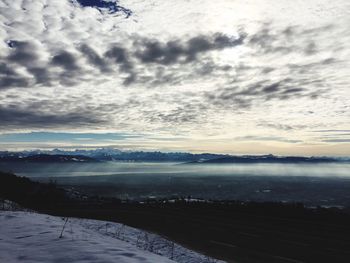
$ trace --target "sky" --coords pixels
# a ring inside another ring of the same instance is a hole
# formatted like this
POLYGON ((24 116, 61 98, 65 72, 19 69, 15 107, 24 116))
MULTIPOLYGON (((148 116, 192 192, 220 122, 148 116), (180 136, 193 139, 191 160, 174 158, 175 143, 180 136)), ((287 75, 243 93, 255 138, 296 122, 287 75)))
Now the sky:
POLYGON ((112 147, 122 149, 229 153, 236 154, 324 155, 350 155, 350 2, 346 0, 216 0, 145 0, 0 0, 0 150, 14 150, 44 148, 79 148, 112 147))

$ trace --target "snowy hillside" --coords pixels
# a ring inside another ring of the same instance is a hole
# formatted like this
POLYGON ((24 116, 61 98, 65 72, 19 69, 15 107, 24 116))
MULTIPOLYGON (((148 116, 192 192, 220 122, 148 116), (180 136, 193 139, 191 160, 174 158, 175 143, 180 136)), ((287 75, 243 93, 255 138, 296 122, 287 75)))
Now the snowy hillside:
POLYGON ((93 220, 69 218, 65 225, 66 219, 64 218, 24 211, 0 211, 0 262, 60 262, 116 262, 120 263, 169 262, 197 263, 202 262, 220 262, 186 249, 172 242, 155 235, 116 223, 93 220), (65 226, 61 239, 60 237, 64 224, 65 226))

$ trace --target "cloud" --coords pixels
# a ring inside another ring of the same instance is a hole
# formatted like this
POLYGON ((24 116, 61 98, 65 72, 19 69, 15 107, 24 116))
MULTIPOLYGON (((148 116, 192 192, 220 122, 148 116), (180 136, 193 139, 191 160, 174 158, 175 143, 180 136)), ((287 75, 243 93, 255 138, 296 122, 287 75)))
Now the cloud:
POLYGON ((275 82, 269 84, 270 80, 261 80, 242 87, 238 85, 225 87, 203 93, 207 102, 216 105, 222 105, 223 107, 236 108, 249 108, 252 106, 272 100, 282 100, 296 99, 304 97, 314 99, 320 95, 321 91, 310 91, 305 88, 295 88, 294 80, 288 78, 275 82))
POLYGON ((11 40, 8 42, 8 46, 13 50, 7 58, 8 61, 11 62, 17 63, 22 65, 29 66, 36 62, 38 58, 38 57, 35 52, 36 48, 35 45, 34 45, 29 42, 21 41, 11 40))
POLYGON ((91 125, 96 125, 106 123, 103 117, 96 115, 93 113, 84 111, 76 112, 67 112, 63 113, 47 112, 39 111, 34 108, 27 107, 23 108, 19 106, 8 107, 0 106, 0 118, 2 124, 0 128, 1 130, 16 129, 19 127, 27 127, 33 129, 56 128, 63 129, 69 127, 73 125, 84 127, 91 125))
POLYGON ((5 76, 1 77, 0 82, 0 88, 4 88, 19 87, 27 87, 29 83, 26 79, 18 75, 13 75, 11 76, 5 76))
MULTIPOLYGON (((189 76, 193 75, 201 75, 211 73, 217 70, 226 70, 230 68, 216 65, 211 60, 210 64, 204 59, 199 60, 198 55, 206 53, 210 51, 232 48, 238 45, 242 45, 245 37, 244 34, 237 38, 227 36, 220 33, 216 33, 207 37, 203 35, 190 38, 186 41, 174 40, 163 42, 143 37, 135 36, 129 45, 113 44, 106 50, 102 56, 100 55, 86 43, 76 46, 74 52, 64 50, 52 51, 49 54, 50 60, 46 62, 39 55, 41 46, 35 45, 31 42, 25 41, 10 40, 8 43, 10 50, 8 56, 2 59, 4 64, 17 64, 23 66, 32 77, 25 76, 17 74, 13 70, 11 77, 2 76, 3 86, 8 88, 13 87, 26 87, 33 86, 33 80, 37 84, 50 87, 56 82, 66 86, 77 85, 75 78, 81 78, 91 74, 82 61, 80 57, 84 57, 90 66, 99 70, 105 78, 109 78, 110 74, 114 74, 113 65, 118 65, 119 72, 127 74, 118 76, 126 86, 135 83, 148 83, 152 85, 167 84, 174 82, 168 77, 178 75, 178 73, 186 73, 178 67, 173 68, 173 66, 192 63, 191 67, 197 68, 192 64, 197 64, 201 67, 196 74, 190 72, 189 76), (160 68, 148 66, 149 63, 166 67, 167 74, 160 68), (55 67, 64 70, 60 73, 56 73, 55 67), (153 76, 148 74, 151 69, 153 76), (147 70, 148 77, 144 77, 147 70)), ((181 74, 181 79, 185 78, 185 74, 181 74)))
POLYGON ((0 88, 4 89, 16 87, 28 87, 30 84, 30 80, 22 74, 17 71, 14 65, 15 64, 31 67, 34 66, 37 59, 37 55, 33 51, 34 46, 27 42, 21 41, 8 41, 8 46, 11 50, 9 55, 4 59, 0 59, 0 88))
MULTIPOLYGON (((46 86, 51 86, 52 78, 52 77, 49 71, 46 67, 30 67, 26 69, 28 70, 28 72, 32 74, 34 77, 37 84, 42 84, 46 86)), ((27 85, 28 87, 28 84, 27 85)))
POLYGON ((103 141, 108 142, 133 138, 139 138, 143 135, 136 135, 121 133, 76 133, 54 132, 31 132, 29 133, 18 133, 4 134, 0 134, 0 139, 2 143, 7 142, 5 143, 12 142, 14 143, 19 142, 52 142, 63 141, 70 142, 83 140, 81 141, 90 141, 95 143, 103 141))
POLYGON ((316 130, 312 132, 323 133, 342 133, 346 132, 344 133, 350 132, 350 130, 338 130, 331 129, 327 130, 316 130))
POLYGON ((308 128, 308 125, 302 124, 295 124, 293 123, 289 124, 285 123, 288 121, 284 121, 284 123, 269 122, 263 121, 259 121, 261 122, 257 123, 257 126, 260 127, 277 130, 291 132, 295 131, 299 131, 304 130, 308 128))
POLYGON ((100 72, 103 73, 110 71, 106 60, 102 57, 92 48, 87 44, 83 43, 79 48, 79 49, 86 57, 89 63, 98 68, 99 68, 100 72))
MULTIPOLYGON (((77 44, 69 50, 57 48, 50 51, 48 55, 51 59, 47 63, 38 55, 41 47, 28 41, 9 40, 8 44, 11 50, 9 55, 3 59, 3 63, 16 63, 22 65, 33 78, 19 74, 9 77, 3 77, 2 84, 8 88, 15 87, 32 87, 33 83, 50 87, 55 83, 67 86, 77 85, 81 81, 89 79, 92 71, 85 67, 89 65, 100 72, 99 79, 110 79, 112 76, 126 86, 137 84, 147 85, 148 87, 164 85, 177 85, 201 76, 228 79, 232 77, 228 72, 241 71, 245 69, 255 69, 245 64, 240 70, 228 64, 224 65, 213 60, 210 52, 230 49, 241 46, 253 48, 253 54, 279 54, 282 46, 294 53, 305 48, 310 49, 315 49, 315 43, 295 42, 296 37, 314 35, 313 31, 305 32, 296 27, 289 27, 282 30, 273 30, 271 25, 266 25, 254 33, 249 34, 240 32, 235 37, 219 32, 206 35, 202 34, 181 39, 175 38, 164 41, 135 34, 121 44, 109 44, 103 52, 99 52, 86 43, 77 44), (51 67, 60 67, 64 72, 58 73, 51 67), (89 63, 84 65, 82 58, 89 63), (115 74, 117 69, 121 74, 115 74), (286 39, 290 41, 285 44, 286 39), (115 69, 113 65, 119 66, 115 69)), ((258 95, 271 93, 265 98, 272 99, 277 97, 281 99, 287 99, 306 93, 302 83, 297 83, 299 87, 281 88, 279 81, 267 85, 262 89, 257 89, 250 87, 232 95, 258 95)), ((335 61, 331 58, 327 58, 320 62, 314 62, 306 65, 294 64, 289 65, 291 70, 299 69, 308 70, 335 61)), ((271 74, 278 71, 269 65, 260 69, 266 74, 271 74)), ((87 1, 85 6, 103 7, 104 3, 92 1, 87 1)), ((238 97, 236 101, 243 105, 250 104, 238 97)), ((316 91, 309 97, 317 97, 318 95, 316 91)), ((222 98, 227 98, 227 94, 225 94, 222 98)))
POLYGON ((303 142, 302 140, 288 139, 283 137, 275 136, 253 136, 249 135, 249 136, 236 137, 235 140, 244 141, 275 141, 289 143, 298 143, 303 142))
POLYGON ((190 123, 194 123, 198 121, 198 112, 192 109, 190 109, 183 107, 185 108, 178 108, 169 112, 163 113, 158 113, 149 115, 149 120, 152 122, 162 123, 171 124, 179 124, 190 123))
POLYGON ((143 38, 135 42, 136 49, 135 56, 143 63, 154 63, 166 65, 177 63, 187 63, 198 59, 199 54, 215 50, 221 50, 227 48, 231 48, 243 44, 245 38, 245 34, 241 34, 238 38, 228 36, 221 33, 216 33, 209 36, 202 35, 190 38, 184 44, 179 40, 173 40, 163 43, 156 40, 143 38))
POLYGON ((5 88, 30 87, 33 83, 33 79, 27 76, 22 73, 18 73, 16 69, 22 66, 27 69, 28 73, 33 75, 37 83, 43 83, 48 84, 49 80, 49 73, 46 69, 39 66, 39 62, 40 58, 38 54, 37 55, 38 46, 31 42, 11 40, 7 42, 10 49, 8 56, 4 58, 0 59, 2 60, 0 68, 0 87, 5 88))
POLYGON ((76 57, 75 59, 74 55, 67 51, 60 51, 60 53, 56 55, 52 58, 51 63, 52 65, 59 66, 66 70, 67 71, 74 71, 79 69, 79 67, 77 64, 76 57))
POLYGON ((343 12, 344 8, 334 3, 326 4, 336 8, 340 14, 336 16, 330 13, 315 20, 313 13, 317 5, 310 2, 303 3, 302 14, 292 12, 294 6, 283 1, 273 6, 264 0, 257 4, 253 1, 215 3, 205 0, 202 6, 191 0, 183 3, 162 1, 145 2, 139 1, 47 1, 43 0, 31 1, 14 0, 0 2, 0 97, 2 130, 56 129, 60 127, 73 131, 98 129, 131 131, 164 132, 168 139, 178 133, 191 137, 204 137, 208 134, 228 138, 234 132, 237 137, 243 137, 248 130, 252 132, 267 129, 274 134, 283 133, 278 137, 294 140, 292 133, 298 132, 303 139, 311 137, 308 131, 329 127, 341 130, 348 130, 349 108, 349 39, 348 19, 343 12))
POLYGON ((120 70, 123 72, 131 72, 133 67, 133 66, 130 60, 128 51, 123 47, 119 46, 114 46, 108 50, 105 54, 105 57, 110 59, 115 63, 120 66, 120 70))
POLYGON ((350 141, 350 139, 326 139, 321 141, 325 142, 338 143, 349 143, 350 141))
POLYGON ((322 30, 326 32, 332 29, 332 25, 328 25, 321 28, 310 30, 305 30, 300 27, 294 26, 289 26, 285 28, 280 29, 274 28, 272 23, 265 23, 262 27, 253 34, 248 37, 247 41, 248 45, 254 48, 257 54, 266 54, 264 55, 272 54, 287 55, 291 53, 296 53, 303 54, 309 56, 318 54, 319 49, 318 44, 312 39, 316 39, 318 35, 322 30))
POLYGON ((29 83, 27 79, 19 74, 5 63, 1 62, 3 63, 0 63, 0 89, 3 89, 15 87, 24 87, 28 86, 29 83))

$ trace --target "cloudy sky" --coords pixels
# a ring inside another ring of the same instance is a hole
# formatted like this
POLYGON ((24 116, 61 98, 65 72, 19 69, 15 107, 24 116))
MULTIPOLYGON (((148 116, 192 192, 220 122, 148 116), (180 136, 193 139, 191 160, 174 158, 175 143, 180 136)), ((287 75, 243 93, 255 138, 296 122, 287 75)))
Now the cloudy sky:
POLYGON ((350 155, 350 2, 346 0, 167 0, 105 0, 0 0, 0 149, 59 148, 76 148, 110 146, 122 149, 232 153, 237 154, 350 155))

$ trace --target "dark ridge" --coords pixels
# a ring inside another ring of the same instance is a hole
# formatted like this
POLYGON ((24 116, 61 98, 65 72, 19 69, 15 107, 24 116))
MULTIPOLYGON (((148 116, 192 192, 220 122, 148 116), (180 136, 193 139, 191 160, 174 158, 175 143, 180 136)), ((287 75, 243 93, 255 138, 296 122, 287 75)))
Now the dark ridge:
POLYGON ((122 201, 116 199, 73 195, 68 191, 57 187, 54 182, 47 184, 33 182, 26 178, 0 172, 0 199, 8 199, 15 202, 24 207, 52 215, 95 219, 119 222, 128 225, 160 234, 189 248, 203 253, 209 256, 232 262, 245 263, 322 262, 346 263, 350 262, 350 215, 337 209, 324 209, 319 207, 315 209, 306 209, 302 203, 264 203, 233 201, 189 201, 185 198, 174 200, 149 200, 142 203, 122 201))
POLYGON ((15 202, 25 207, 39 209, 43 207, 49 208, 49 207, 57 205, 58 202, 66 201, 67 199, 64 189, 57 188, 54 182, 51 182, 46 184, 32 181, 25 177, 19 177, 13 174, 9 173, 0 172, 0 199, 10 200, 15 202))
POLYGON ((241 163, 322 163, 339 162, 340 160, 334 158, 322 157, 309 157, 289 156, 283 157, 279 156, 269 155, 263 156, 230 156, 201 161, 193 162, 191 163, 197 164, 199 163, 208 164, 241 163))

